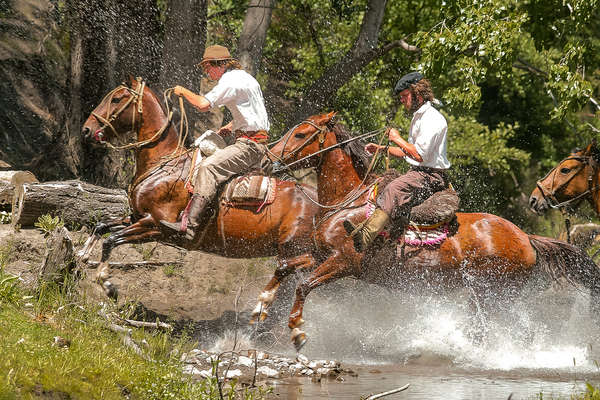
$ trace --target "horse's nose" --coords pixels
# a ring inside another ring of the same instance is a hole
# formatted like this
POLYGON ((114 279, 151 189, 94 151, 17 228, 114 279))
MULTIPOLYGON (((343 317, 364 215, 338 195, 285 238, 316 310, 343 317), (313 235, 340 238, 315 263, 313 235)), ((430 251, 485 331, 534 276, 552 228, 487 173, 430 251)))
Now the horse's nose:
POLYGON ((84 138, 89 138, 91 133, 90 127, 84 126, 81 132, 84 138))
POLYGON ((529 199, 529 205, 530 209, 534 210, 535 211, 537 200, 534 196, 531 196, 529 199))
POLYGON ((529 207, 531 210, 537 214, 541 214, 545 211, 546 207, 545 206, 545 202, 539 200, 536 195, 531 195, 529 199, 529 207))

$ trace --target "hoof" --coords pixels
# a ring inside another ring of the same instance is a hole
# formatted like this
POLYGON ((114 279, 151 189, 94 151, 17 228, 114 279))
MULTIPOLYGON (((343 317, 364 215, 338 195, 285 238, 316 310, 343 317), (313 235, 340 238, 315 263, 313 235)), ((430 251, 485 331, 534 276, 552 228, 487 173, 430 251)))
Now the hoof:
POLYGON ((118 291, 115 285, 114 285, 109 281, 105 281, 102 285, 106 295, 110 298, 115 301, 117 301, 118 297, 118 291))
POLYGON ((258 313, 254 313, 252 314, 250 319, 249 324, 252 325, 258 322, 262 322, 268 317, 268 313, 264 312, 258 313))
POLYGON ((107 280, 110 276, 108 265, 107 263, 101 263, 99 267, 96 277, 96 281, 101 284, 107 280))
POLYGON ((294 328, 292 332, 292 342, 294 345, 297 352, 299 352, 303 346, 304 346, 307 341, 307 336, 305 332, 297 328, 294 328))

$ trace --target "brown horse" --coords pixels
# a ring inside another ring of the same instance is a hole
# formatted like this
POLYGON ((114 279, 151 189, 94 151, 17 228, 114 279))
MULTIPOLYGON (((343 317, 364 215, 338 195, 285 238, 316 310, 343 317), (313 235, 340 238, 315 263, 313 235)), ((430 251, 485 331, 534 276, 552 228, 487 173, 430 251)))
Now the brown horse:
POLYGON ((298 286, 288 325, 292 332, 292 340, 298 349, 306 342, 306 333, 299 328, 304 322, 302 314, 306 296, 316 287, 343 277, 352 276, 368 282, 403 290, 414 288, 430 291, 458 288, 468 288, 477 304, 484 304, 500 294, 511 299, 529 281, 539 275, 556 279, 563 277, 573 283, 579 283, 590 289, 594 300, 600 295, 600 272, 590 258, 579 249, 558 240, 527 234, 509 221, 494 215, 482 213, 457 213, 448 236, 440 245, 416 247, 378 240, 366 254, 357 253, 343 226, 343 221, 349 219, 356 223, 364 221, 367 207, 367 188, 374 178, 365 175, 366 164, 363 144, 351 143, 339 144, 350 139, 339 124, 332 124, 334 113, 312 116, 287 134, 270 151, 280 156, 282 164, 297 161, 294 166, 315 167, 318 175, 318 202, 333 209, 323 209, 319 216, 315 233, 317 268, 298 286))
POLYGON ((587 200, 595 210, 596 214, 600 216, 600 170, 599 166, 600 152, 594 140, 585 149, 572 152, 569 156, 561 161, 543 178, 537 182, 537 186, 529 197, 529 205, 532 211, 541 215, 551 208, 558 209, 573 208, 582 201, 587 200))
MULTIPOLYGON (((116 289, 108 280, 108 258, 112 249, 120 244, 159 241, 174 244, 171 237, 164 234, 157 225, 160 220, 175 221, 187 205, 190 195, 184 184, 191 166, 191 153, 181 147, 180 136, 172 124, 157 96, 138 77, 137 81, 131 80, 131 86, 122 85, 111 91, 91 114, 82 128, 82 134, 110 147, 117 147, 109 143, 123 139, 128 132, 136 133, 136 141, 120 148, 135 148, 136 166, 135 176, 129 190, 129 202, 133 214, 126 220, 118 220, 98 225, 95 238, 104 232, 113 231, 104 241, 98 279, 109 295, 116 295, 116 289)), ((278 256, 278 267, 274 276, 262 293, 253 317, 264 319, 282 279, 298 268, 308 268, 313 266, 310 235, 313 227, 313 217, 318 211, 317 207, 306 198, 302 191, 316 195, 313 188, 279 180, 276 184, 276 195, 274 201, 257 211, 258 207, 240 206, 232 207, 219 203, 218 210, 207 224, 201 237, 187 249, 192 250, 201 250, 228 257, 243 258, 278 256)))

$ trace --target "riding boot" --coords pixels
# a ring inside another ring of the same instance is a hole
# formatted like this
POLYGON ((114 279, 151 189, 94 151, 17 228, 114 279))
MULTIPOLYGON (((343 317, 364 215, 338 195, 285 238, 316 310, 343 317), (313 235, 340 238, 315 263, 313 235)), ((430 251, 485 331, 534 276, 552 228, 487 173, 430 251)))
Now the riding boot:
POLYGON ((388 214, 384 211, 378 208, 377 208, 369 218, 363 222, 355 226, 351 221, 347 220, 344 221, 344 227, 349 235, 354 239, 354 246, 357 252, 364 252, 384 228, 389 220, 388 214))
POLYGON ((170 222, 162 220, 159 222, 162 226, 167 228, 175 233, 181 233, 185 231, 185 237, 188 241, 193 239, 200 224, 203 213, 210 200, 208 197, 195 194, 191 197, 188 214, 188 220, 187 227, 184 227, 181 221, 175 222, 170 222))

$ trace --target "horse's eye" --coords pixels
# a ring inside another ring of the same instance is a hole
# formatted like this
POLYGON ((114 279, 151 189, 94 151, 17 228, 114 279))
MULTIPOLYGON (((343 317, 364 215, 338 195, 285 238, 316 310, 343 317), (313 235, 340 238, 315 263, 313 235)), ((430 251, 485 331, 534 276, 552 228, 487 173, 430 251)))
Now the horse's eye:
POLYGON ((115 103, 115 104, 120 102, 122 98, 112 98, 111 101, 111 103, 115 103))
POLYGON ((563 167, 565 168, 561 168, 560 172, 563 174, 566 174, 570 172, 572 170, 569 168, 563 167))
POLYGON ((293 136, 295 136, 295 138, 301 139, 305 138, 306 134, 301 133, 297 133, 293 136))

